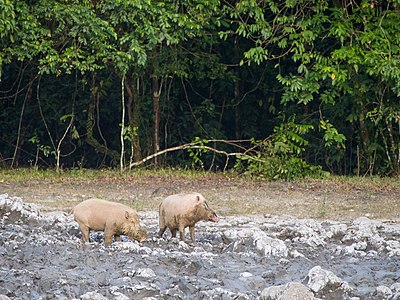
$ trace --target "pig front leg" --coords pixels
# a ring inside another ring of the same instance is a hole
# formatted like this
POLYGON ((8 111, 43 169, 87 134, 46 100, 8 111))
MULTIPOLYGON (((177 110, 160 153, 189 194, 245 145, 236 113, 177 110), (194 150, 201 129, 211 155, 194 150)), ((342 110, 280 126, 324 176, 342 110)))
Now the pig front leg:
POLYGON ((180 237, 181 241, 185 241, 185 234, 184 229, 185 231, 185 226, 181 224, 179 225, 179 229, 180 237))
POLYGON ((111 245, 112 241, 112 236, 113 238, 114 233, 113 231, 107 228, 106 228, 104 232, 104 242, 105 246, 107 246, 111 245))
POLYGON ((171 233, 171 235, 174 239, 176 237, 177 229, 176 228, 172 228, 170 229, 171 233))
POLYGON ((191 236, 192 243, 195 243, 194 230, 194 225, 190 225, 192 226, 189 226, 190 238, 191 236))

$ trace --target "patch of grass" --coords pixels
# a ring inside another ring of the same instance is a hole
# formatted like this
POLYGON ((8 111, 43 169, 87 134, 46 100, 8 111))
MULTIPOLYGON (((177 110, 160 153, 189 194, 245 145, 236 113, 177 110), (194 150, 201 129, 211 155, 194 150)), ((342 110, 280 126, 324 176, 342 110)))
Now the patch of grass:
POLYGON ((138 176, 159 176, 178 177, 190 179, 200 179, 205 177, 209 177, 210 175, 215 174, 215 173, 204 171, 206 170, 199 170, 176 168, 164 168, 152 169, 152 170, 140 168, 138 169, 133 170, 129 173, 130 172, 123 173, 129 176, 135 175, 138 176))
MULTIPOLYGON (((258 181, 265 181, 252 178, 245 178, 233 172, 221 173, 215 173, 202 170, 171 168, 148 169, 144 168, 135 169, 121 173, 119 169, 87 169, 79 168, 62 170, 60 173, 54 169, 20 168, 18 169, 0 169, 0 182, 19 182, 23 183, 39 181, 56 183, 71 182, 83 182, 102 181, 106 182, 115 181, 120 182, 136 180, 151 180, 156 179, 162 181, 164 177, 192 180, 209 180, 218 181, 219 178, 244 182, 254 183, 258 181)), ((307 178, 295 181, 291 183, 285 182, 285 184, 294 184, 298 187, 307 189, 318 188, 329 190, 336 189, 344 191, 349 190, 359 190, 371 194, 399 189, 399 178, 395 177, 379 177, 375 176, 367 177, 343 176, 330 176, 323 179, 317 179, 307 178)))
POLYGON ((96 171, 89 170, 82 172, 78 174, 73 171, 64 171, 58 172, 54 169, 49 169, 27 168, 20 168, 18 169, 0 169, 0 180, 4 182, 18 182, 37 181, 44 180, 61 181, 61 182, 65 179, 77 177, 86 178, 91 177, 91 174, 95 174, 96 171))
POLYGON ((205 178, 213 175, 215 173, 210 173, 205 171, 201 171, 185 169, 168 168, 151 170, 145 169, 135 169, 131 171, 122 172, 122 174, 119 169, 101 169, 97 170, 93 169, 85 169, 79 168, 63 170, 58 172, 54 169, 22 168, 16 169, 0 169, 0 182, 22 182, 44 180, 49 180, 57 182, 63 182, 72 180, 77 181, 114 180, 131 180, 135 178, 160 177, 174 177, 185 178, 189 180, 193 180, 205 178))

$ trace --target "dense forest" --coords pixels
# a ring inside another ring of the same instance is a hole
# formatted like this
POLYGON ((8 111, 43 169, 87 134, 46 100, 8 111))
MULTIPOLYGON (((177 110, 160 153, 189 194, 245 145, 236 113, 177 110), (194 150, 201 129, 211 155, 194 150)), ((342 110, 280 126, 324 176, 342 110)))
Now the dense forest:
POLYGON ((291 179, 306 176, 322 176, 327 173, 351 175, 400 175, 400 1, 354 0, 246 0, 230 1, 206 0, 190 1, 116 0, 0 0, 0 166, 13 168, 27 166, 65 168, 89 168, 118 167, 126 171, 141 166, 193 167, 214 170, 232 169, 262 177, 291 179))

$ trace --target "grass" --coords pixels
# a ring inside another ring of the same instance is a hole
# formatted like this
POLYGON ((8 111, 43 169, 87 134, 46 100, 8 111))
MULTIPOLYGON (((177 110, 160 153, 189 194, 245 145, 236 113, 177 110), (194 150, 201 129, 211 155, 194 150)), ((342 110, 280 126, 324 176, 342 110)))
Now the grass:
MULTIPOLYGON (((229 179, 256 182, 256 179, 239 175, 232 172, 222 173, 211 173, 206 171, 186 169, 170 168, 163 168, 150 170, 141 168, 128 172, 121 173, 118 169, 102 169, 98 170, 77 168, 65 170, 58 172, 54 169, 22 168, 16 169, 0 169, 0 182, 12 182, 47 181, 54 183, 60 183, 72 181, 76 182, 99 181, 97 180, 119 181, 123 182, 141 178, 161 177, 176 177, 191 180, 196 180, 216 176, 222 176, 229 179)), ((320 184, 338 188, 344 190, 348 189, 350 190, 359 189, 364 191, 368 191, 372 194, 376 191, 390 190, 399 188, 399 177, 385 177, 371 176, 367 177, 347 176, 337 176, 333 175, 323 179, 313 179, 307 178, 292 182, 300 187, 308 188, 320 184)))
POLYGON ((0 182, 22 182, 42 180, 50 180, 56 182, 62 182, 70 180, 85 181, 94 181, 107 178, 109 180, 128 180, 135 178, 157 176, 164 177, 177 176, 189 179, 199 179, 203 177, 209 176, 210 173, 203 171, 197 171, 185 169, 175 169, 171 168, 151 170, 145 169, 138 169, 121 173, 119 169, 69 169, 58 172, 54 169, 40 169, 32 167, 33 168, 0 169, 0 182))

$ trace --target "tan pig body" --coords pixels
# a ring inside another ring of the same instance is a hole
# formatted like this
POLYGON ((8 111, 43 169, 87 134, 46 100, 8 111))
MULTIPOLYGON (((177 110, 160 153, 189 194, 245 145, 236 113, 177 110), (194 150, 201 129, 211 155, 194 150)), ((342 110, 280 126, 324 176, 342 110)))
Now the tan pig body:
POLYGON ((198 193, 190 193, 186 194, 178 194, 169 196, 163 200, 159 207, 159 223, 160 227, 159 236, 162 236, 167 228, 169 228, 173 237, 175 237, 178 230, 179 230, 181 240, 185 240, 184 231, 186 227, 189 227, 190 235, 192 241, 195 242, 194 237, 194 227, 197 222, 202 220, 209 221, 218 222, 219 218, 214 211, 211 210, 202 195, 198 193))
POLYGON ((99 199, 90 199, 80 203, 73 208, 74 219, 78 223, 82 233, 82 240, 88 243, 90 230, 100 231, 104 231, 104 242, 106 246, 111 245, 113 235, 116 241, 120 241, 120 235, 126 235, 133 239, 137 240, 141 242, 146 239, 147 233, 139 224, 139 218, 135 210, 123 204, 99 199))

